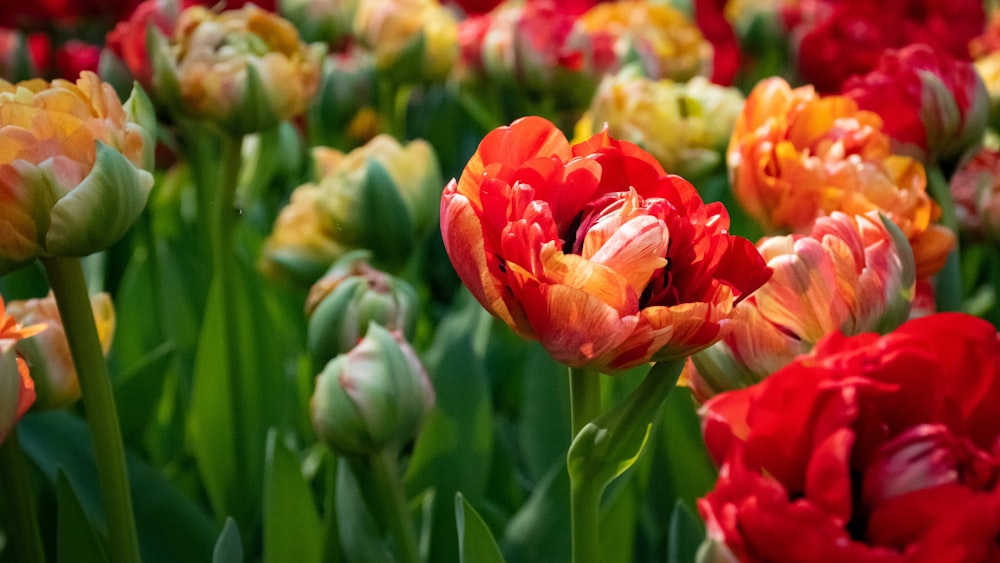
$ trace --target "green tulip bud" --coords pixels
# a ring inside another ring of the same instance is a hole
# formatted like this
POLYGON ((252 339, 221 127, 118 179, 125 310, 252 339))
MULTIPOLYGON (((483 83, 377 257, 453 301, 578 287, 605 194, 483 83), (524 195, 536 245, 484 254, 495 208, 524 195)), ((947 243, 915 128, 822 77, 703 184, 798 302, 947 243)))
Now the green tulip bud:
POLYGON ((412 338, 416 326, 418 299, 415 290, 405 281, 373 268, 367 262, 369 253, 365 251, 356 251, 347 254, 337 261, 323 277, 312 288, 306 304, 306 311, 309 316, 308 333, 309 350, 316 365, 323 365, 332 358, 353 348, 364 335, 371 321, 391 330, 398 330, 407 338, 412 338))
POLYGON ((429 379, 412 348, 398 331, 390 331, 372 321, 368 327, 365 336, 354 348, 330 361, 319 375, 311 402, 312 423, 318 437, 339 454, 352 457, 376 454, 388 450, 397 450, 414 438, 424 418, 434 404, 434 392, 429 379))

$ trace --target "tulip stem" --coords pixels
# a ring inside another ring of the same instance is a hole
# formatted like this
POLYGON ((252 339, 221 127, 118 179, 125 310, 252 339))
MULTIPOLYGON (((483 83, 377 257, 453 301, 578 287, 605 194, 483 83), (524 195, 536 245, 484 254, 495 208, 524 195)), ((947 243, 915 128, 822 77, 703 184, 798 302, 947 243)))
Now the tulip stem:
POLYGON ((40 532, 33 498, 30 493, 31 488, 26 471, 24 455, 19 446, 16 426, 0 445, 0 492, 4 501, 4 522, 9 540, 12 542, 16 559, 25 563, 44 563, 46 559, 40 532))
POLYGON ((368 467, 375 487, 371 492, 375 498, 368 497, 378 503, 373 509, 382 516, 380 520, 388 527, 387 531, 394 544, 396 556, 401 563, 421 563, 417 538, 401 481, 395 449, 389 448, 368 457, 368 467))
MULTIPOLYGON (((224 376, 229 390, 230 416, 237 428, 244 421, 243 404, 244 396, 241 379, 240 356, 238 341, 238 325, 236 315, 238 306, 234 289, 236 264, 233 246, 236 213, 235 202, 242 155, 242 135, 223 135, 221 147, 221 172, 211 224, 211 241, 213 269, 213 290, 220 300, 221 322, 226 372, 224 376)), ((248 460, 247 447, 243 432, 237 432, 233 439, 235 460, 248 460)), ((237 470, 235 474, 235 491, 250 491, 244 470, 237 470)), ((238 462, 238 468, 246 465, 238 462)))
POLYGON ((82 400, 93 444, 96 465, 107 522, 109 551, 113 563, 137 562, 141 560, 129 486, 123 442, 112 388, 98 335, 80 259, 76 258, 48 257, 42 259, 48 276, 50 286, 55 296, 81 389, 82 400))
POLYGON ((954 204, 950 189, 950 185, 939 166, 935 165, 927 165, 927 176, 928 190, 940 207, 941 211, 941 223, 955 234, 956 239, 955 246, 949 254, 943 268, 937 275, 937 285, 935 293, 936 304, 938 311, 961 311, 963 292, 961 274, 958 222, 954 204))
MULTIPOLYGON (((599 487, 590 479, 573 479, 571 473, 571 499, 572 563, 591 563, 599 560, 599 515, 600 501, 604 487, 599 487)), ((569 371, 572 439, 576 437, 585 426, 601 414, 601 383, 600 374, 591 370, 570 367, 569 371)))

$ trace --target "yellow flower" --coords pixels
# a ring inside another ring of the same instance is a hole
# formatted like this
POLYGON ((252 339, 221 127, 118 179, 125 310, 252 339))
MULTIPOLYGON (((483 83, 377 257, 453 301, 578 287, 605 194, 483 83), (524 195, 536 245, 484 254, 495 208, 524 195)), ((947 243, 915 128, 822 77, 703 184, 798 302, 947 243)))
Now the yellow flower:
POLYGON ((427 81, 440 80, 446 76, 458 59, 458 22, 452 13, 435 0, 360 0, 354 19, 354 30, 361 43, 374 50, 377 68, 384 71, 399 81, 427 81))
POLYGON ((151 174, 143 169, 152 158, 154 123, 148 99, 137 89, 123 107, 111 86, 104 83, 93 73, 85 71, 75 83, 56 79, 51 84, 39 79, 13 84, 0 80, 0 275, 18 268, 36 257, 53 256, 81 256, 105 249, 121 237, 142 211, 153 182, 151 174))
MULTIPOLYGON (((591 123, 599 127, 606 125, 608 133, 614 137, 637 144, 649 152, 669 171, 693 181, 715 169, 723 163, 723 154, 737 117, 743 106, 743 97, 737 89, 716 86, 700 75, 685 83, 677 83, 670 80, 653 80, 636 74, 634 66, 620 73, 605 78, 599 87, 590 108, 591 123)), ((578 130, 576 135, 581 139, 590 137, 594 132, 578 130)))
MULTIPOLYGON (((68 406, 80 398, 79 382, 54 295, 50 292, 46 298, 8 302, 8 314, 23 324, 45 324, 47 329, 34 338, 23 340, 18 343, 17 348, 29 364, 37 397, 34 409, 52 409, 68 406)), ((104 292, 91 296, 91 306, 103 352, 107 356, 112 343, 116 320, 114 308, 109 295, 104 292)))
POLYGON ((303 112, 318 86, 323 49, 311 48, 300 41, 298 33, 290 22, 250 4, 241 9, 217 12, 195 5, 182 12, 173 37, 169 42, 155 32, 154 81, 159 96, 178 113, 214 122, 230 133, 245 134, 266 129, 303 112))

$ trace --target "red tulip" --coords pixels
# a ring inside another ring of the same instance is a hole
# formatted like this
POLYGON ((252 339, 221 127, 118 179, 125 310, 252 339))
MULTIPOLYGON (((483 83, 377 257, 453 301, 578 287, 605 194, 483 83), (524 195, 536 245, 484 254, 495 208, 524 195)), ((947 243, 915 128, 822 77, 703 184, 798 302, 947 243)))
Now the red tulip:
POLYGON ((709 532, 705 552, 741 561, 972 562, 1000 560, 1000 490, 996 485, 1000 470, 998 410, 1000 406, 1000 341, 994 326, 965 314, 945 313, 909 321, 885 337, 870 333, 851 337, 834 334, 820 342, 812 355, 801 357, 756 386, 715 396, 702 409, 704 437, 712 458, 722 464, 716 489, 698 502, 709 532))
POLYGON ((750 241, 728 234, 729 216, 721 203, 704 204, 691 184, 677 176, 667 174, 653 157, 635 145, 613 139, 605 132, 572 146, 553 124, 539 117, 527 117, 488 133, 458 180, 447 185, 441 202, 442 230, 445 246, 458 275, 482 305, 523 337, 537 339, 555 359, 567 365, 613 372, 648 362, 680 357, 704 348, 720 338, 735 305, 767 280, 771 273, 750 241))

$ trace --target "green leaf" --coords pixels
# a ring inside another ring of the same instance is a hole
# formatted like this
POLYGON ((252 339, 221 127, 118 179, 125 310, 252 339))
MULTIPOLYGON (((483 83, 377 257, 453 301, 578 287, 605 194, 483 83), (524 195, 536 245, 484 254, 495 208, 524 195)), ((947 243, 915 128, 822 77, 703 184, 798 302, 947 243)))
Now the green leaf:
POLYGON ((242 543, 238 526, 235 521, 231 517, 227 517, 223 529, 218 538, 214 547, 213 552, 212 563, 243 563, 244 559, 242 543))
POLYGON ((56 484, 58 509, 57 524, 57 541, 56 552, 58 561, 69 563, 83 561, 99 563, 109 561, 101 542, 86 515, 65 473, 59 468, 57 469, 56 484))
MULTIPOLYGON (((456 303, 458 307, 441 321, 431 347, 423 359, 436 393, 436 405, 429 414, 417 439, 407 470, 405 483, 409 499, 428 489, 433 489, 438 498, 451 498, 459 491, 473 499, 479 499, 484 493, 490 467, 494 436, 490 392, 482 359, 492 319, 466 291, 456 303)), ((434 517, 431 529, 430 561, 448 561, 457 551, 453 508, 447 502, 436 502, 434 506, 434 517)))
POLYGON ((678 499, 674 506, 670 521, 667 557, 667 563, 688 563, 694 561, 697 552, 705 533, 704 528, 699 518, 697 518, 682 500, 678 499))
POLYGON ((458 536, 460 563, 503 563, 504 559, 490 530, 476 511, 460 492, 455 495, 455 510, 458 536))
POLYGON ((336 516, 339 524, 341 544, 346 561, 354 563, 392 563, 393 559, 392 550, 380 534, 374 518, 369 510, 361 493, 361 489, 349 462, 342 458, 338 458, 338 466, 336 474, 336 516))
MULTIPOLYGON (((133 455, 127 455, 128 468, 141 552, 145 563, 162 563, 207 561, 217 532, 211 521, 198 505, 181 494, 154 469, 133 455)), ((106 526, 102 510, 91 441, 85 424, 80 418, 65 411, 51 411, 26 415, 19 424, 19 440, 26 454, 48 479, 55 483, 60 467, 77 496, 80 505, 95 529, 104 530, 106 526)))
POLYGON ((535 488, 528 500, 509 521, 501 541, 502 550, 509 561, 568 561, 570 557, 570 491, 569 479, 564 460, 560 460, 554 464, 535 488))
POLYGON ((156 412, 158 404, 161 399, 164 382, 176 349, 172 342, 167 342, 152 350, 134 366, 115 381, 114 393, 124 440, 128 443, 134 443, 139 439, 156 412))
POLYGON ((273 428, 268 432, 264 490, 263 538, 265 563, 291 561, 298 563, 319 563, 322 549, 321 523, 308 483, 304 479, 297 456, 278 440, 277 431, 273 428))
POLYGON ((623 400, 583 427, 574 439, 567 456, 567 465, 572 481, 581 483, 588 482, 601 489, 630 467, 642 451, 650 434, 651 426, 665 397, 675 385, 683 364, 683 359, 672 362, 659 362, 653 366, 641 384, 623 400))

